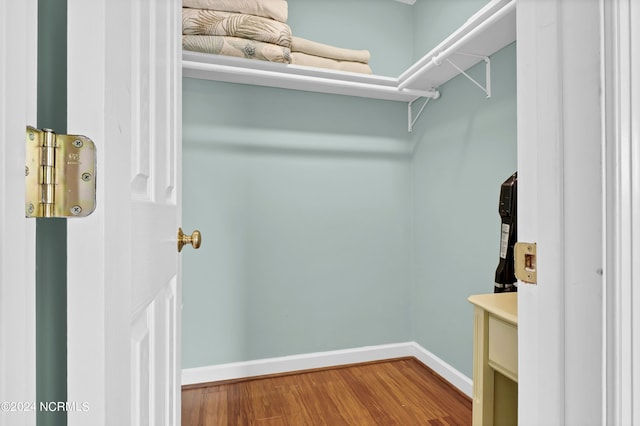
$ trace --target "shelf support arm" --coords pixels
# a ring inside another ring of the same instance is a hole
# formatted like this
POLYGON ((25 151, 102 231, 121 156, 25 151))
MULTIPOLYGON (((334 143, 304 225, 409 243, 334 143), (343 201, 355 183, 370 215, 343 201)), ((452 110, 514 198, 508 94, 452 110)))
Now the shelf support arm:
POLYGON ((413 109, 412 107, 414 102, 420 98, 417 98, 413 100, 408 103, 408 132, 412 132, 413 127, 431 98, 432 97, 426 97, 424 102, 417 113, 414 119, 413 116, 413 109))
POLYGON ((487 98, 491 98, 491 62, 489 57, 478 55, 460 52, 455 52, 455 54, 470 56, 478 57, 482 58, 485 62, 485 86, 483 86, 463 70, 454 63, 448 58, 445 58, 446 61, 463 75, 466 77, 478 87, 485 93, 487 98))

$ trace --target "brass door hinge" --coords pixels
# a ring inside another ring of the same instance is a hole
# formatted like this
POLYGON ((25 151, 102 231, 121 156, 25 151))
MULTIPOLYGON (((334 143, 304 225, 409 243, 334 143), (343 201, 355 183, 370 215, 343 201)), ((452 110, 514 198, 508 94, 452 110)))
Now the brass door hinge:
POLYGON ((537 283, 537 244, 533 243, 517 242, 514 247, 515 272, 516 278, 526 283, 535 284, 537 283))
POLYGON ((27 217, 85 217, 92 213, 96 206, 96 150, 95 145, 88 137, 75 135, 59 135, 48 129, 40 130, 27 125, 26 132, 26 166, 25 170, 26 200, 25 213, 27 217))

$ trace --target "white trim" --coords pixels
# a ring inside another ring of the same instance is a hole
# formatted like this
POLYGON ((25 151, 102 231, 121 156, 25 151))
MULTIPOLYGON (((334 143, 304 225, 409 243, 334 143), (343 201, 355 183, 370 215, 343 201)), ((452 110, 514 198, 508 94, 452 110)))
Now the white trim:
POLYGON ((446 362, 415 342, 410 342, 413 352, 412 356, 414 356, 427 366, 433 370, 458 389, 472 399, 472 390, 473 386, 472 379, 466 376, 446 362))
POLYGON ((469 397, 472 395, 472 380, 415 342, 404 342, 406 343, 389 344, 323 352, 287 356, 193 368, 182 369, 182 385, 189 385, 250 377, 337 366, 411 356, 415 357, 469 397))
POLYGON ((409 356, 413 356, 410 347, 410 343, 400 343, 347 349, 295 355, 224 364, 196 368, 182 369, 182 384, 185 385, 273 374, 279 374, 294 371, 321 368, 409 356))
POLYGON ((640 15, 640 10, 634 0, 616 0, 603 2, 604 10, 603 33, 604 37, 605 89, 606 108, 603 112, 605 125, 604 140, 609 142, 604 145, 605 165, 604 182, 606 190, 605 207, 605 259, 607 344, 605 350, 606 364, 606 425, 638 424, 640 405, 637 396, 640 379, 640 373, 636 366, 640 358, 638 316, 634 315, 634 308, 638 306, 639 292, 634 291, 634 282, 640 268, 637 258, 640 245, 640 237, 637 212, 640 207, 637 184, 640 173, 640 153, 637 149, 640 124, 637 112, 640 105, 640 91, 636 85, 638 61, 637 46, 640 41, 640 34, 632 24, 640 15))
MULTIPOLYGON (((34 0, 3 0, 0 4, 0 44, 2 51, 0 58, 0 167, 0 286, 0 375, 0 403, 24 403, 36 400, 36 340, 35 271, 35 220, 25 218, 24 192, 25 154, 24 142, 26 124, 37 125, 37 28, 38 2, 34 0)), ((33 410, 17 413, 3 408, 0 412, 0 425, 33 425, 36 421, 36 414, 33 410)))
MULTIPOLYGON (((0 352, 0 404, 14 403, 36 401, 36 372, 35 233, 36 227, 35 220, 24 218, 25 124, 37 125, 37 57, 38 1, 3 0, 0 5, 0 44, 2 51, 0 58, 0 144, 0 246, 0 341, 2 345, 0 352)), ((35 424, 37 415, 31 409, 21 413, 12 412, 4 405, 0 412, 0 425, 18 425, 23 426, 35 424)))
MULTIPOLYGON (((640 79, 638 75, 640 68, 640 31, 637 25, 631 25, 630 38, 630 57, 631 67, 630 74, 632 90, 631 95, 631 144, 632 148, 631 171, 631 198, 630 202, 631 214, 631 253, 629 253, 631 261, 629 267, 631 275, 631 284, 633 292, 631 318, 629 318, 630 339, 632 344, 629 364, 627 372, 633 374, 631 386, 632 397, 632 404, 627 412, 634 417, 630 420, 636 424, 640 421, 640 367, 640 317, 637 313, 637 309, 640 305, 640 291, 633 289, 633 283, 637 283, 640 276, 640 260, 638 255, 640 251, 640 218, 638 214, 640 210, 640 148, 640 79)), ((640 18, 640 7, 636 1, 630 1, 630 21, 635 24, 640 18)))

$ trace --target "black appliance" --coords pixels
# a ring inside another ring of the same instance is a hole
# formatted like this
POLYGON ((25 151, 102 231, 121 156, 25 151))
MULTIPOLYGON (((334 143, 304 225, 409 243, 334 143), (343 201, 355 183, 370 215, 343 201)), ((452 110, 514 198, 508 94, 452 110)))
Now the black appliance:
POLYGON ((499 207, 498 209, 501 219, 500 258, 495 274, 495 280, 494 293, 511 292, 517 291, 514 262, 514 246, 517 240, 517 172, 502 183, 500 192, 499 207))

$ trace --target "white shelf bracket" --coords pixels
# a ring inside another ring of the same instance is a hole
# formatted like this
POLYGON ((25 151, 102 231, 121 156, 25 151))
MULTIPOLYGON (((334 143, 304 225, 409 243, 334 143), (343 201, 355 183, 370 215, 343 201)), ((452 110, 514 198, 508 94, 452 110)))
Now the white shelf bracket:
POLYGON ((414 119, 413 116, 413 103, 417 101, 417 100, 421 98, 417 98, 413 100, 408 103, 408 132, 412 132, 413 127, 415 123, 420 116, 426 106, 431 98, 432 97, 426 97, 424 103, 423 103, 415 117, 414 119))
POLYGON ((491 63, 490 58, 486 56, 478 55, 467 53, 459 52, 455 52, 455 54, 462 55, 477 57, 482 58, 485 62, 485 87, 459 67, 448 58, 445 58, 446 61, 463 75, 466 77, 478 87, 485 93, 487 98, 491 98, 491 63))

